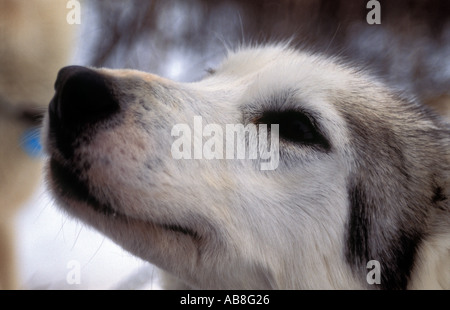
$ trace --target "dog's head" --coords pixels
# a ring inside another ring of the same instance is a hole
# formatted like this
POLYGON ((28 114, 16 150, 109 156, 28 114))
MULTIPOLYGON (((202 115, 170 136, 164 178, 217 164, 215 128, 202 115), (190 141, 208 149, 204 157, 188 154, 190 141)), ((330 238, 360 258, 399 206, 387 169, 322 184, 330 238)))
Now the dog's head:
POLYGON ((170 272, 190 286, 200 288, 346 288, 366 286, 367 262, 375 259, 382 265, 381 287, 406 288, 414 258, 433 209, 448 213, 445 178, 448 173, 448 146, 442 146, 446 131, 420 107, 407 103, 391 94, 380 84, 331 60, 278 46, 269 46, 232 52, 224 62, 201 81, 194 83, 179 83, 138 71, 68 67, 60 70, 44 127, 48 155, 47 176, 49 185, 58 203, 72 214, 100 230, 128 250, 170 272), (246 149, 239 155, 239 147, 246 149))

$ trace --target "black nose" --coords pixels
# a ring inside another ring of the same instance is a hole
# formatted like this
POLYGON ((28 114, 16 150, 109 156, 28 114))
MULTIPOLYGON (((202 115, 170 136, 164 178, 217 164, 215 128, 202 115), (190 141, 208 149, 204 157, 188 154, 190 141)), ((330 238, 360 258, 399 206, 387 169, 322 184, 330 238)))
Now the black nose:
POLYGON ((89 137, 95 133, 96 127, 88 125, 95 124, 102 120, 107 121, 115 112, 119 110, 119 104, 113 94, 111 82, 108 78, 95 70, 84 67, 76 66, 71 66, 60 69, 55 85, 55 94, 49 106, 49 140, 60 153, 67 158, 73 156, 74 144, 80 136, 89 137))
POLYGON ((119 106, 112 93, 112 88, 107 78, 96 71, 85 67, 77 66, 69 66, 60 70, 55 85, 55 95, 49 107, 51 117, 58 123, 59 127, 65 130, 73 130, 82 127, 88 123, 93 123, 106 118, 116 111, 119 106))

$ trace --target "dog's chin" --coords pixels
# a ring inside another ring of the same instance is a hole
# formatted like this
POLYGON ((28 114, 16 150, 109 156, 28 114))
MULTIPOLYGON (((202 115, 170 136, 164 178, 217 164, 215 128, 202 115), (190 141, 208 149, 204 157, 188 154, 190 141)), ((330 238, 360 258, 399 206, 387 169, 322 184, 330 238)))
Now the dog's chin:
POLYGON ((47 173, 47 180, 53 195, 59 205, 72 215, 93 226, 103 225, 105 222, 113 225, 122 222, 128 223, 137 222, 162 229, 169 232, 186 235, 196 240, 200 238, 196 230, 178 223, 163 221, 158 221, 154 219, 133 218, 118 211, 114 207, 107 203, 102 202, 93 195, 92 195, 86 182, 81 180, 78 175, 69 168, 52 157, 48 162, 47 173))

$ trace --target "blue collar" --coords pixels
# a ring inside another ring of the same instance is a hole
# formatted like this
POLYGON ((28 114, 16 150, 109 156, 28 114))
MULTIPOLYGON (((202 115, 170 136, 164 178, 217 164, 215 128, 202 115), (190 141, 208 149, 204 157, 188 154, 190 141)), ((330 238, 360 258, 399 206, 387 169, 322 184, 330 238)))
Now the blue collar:
POLYGON ((28 155, 33 158, 39 158, 43 156, 43 151, 42 146, 40 140, 40 127, 33 127, 35 128, 30 128, 25 130, 21 137, 20 145, 27 155, 28 155))
POLYGON ((43 152, 42 147, 40 141, 40 126, 42 119, 42 114, 40 110, 33 105, 23 105, 16 107, 10 104, 0 95, 0 114, 5 114, 9 118, 14 119, 24 124, 28 127, 23 133, 20 138, 19 144, 26 154, 33 158, 38 158, 43 156, 43 152))

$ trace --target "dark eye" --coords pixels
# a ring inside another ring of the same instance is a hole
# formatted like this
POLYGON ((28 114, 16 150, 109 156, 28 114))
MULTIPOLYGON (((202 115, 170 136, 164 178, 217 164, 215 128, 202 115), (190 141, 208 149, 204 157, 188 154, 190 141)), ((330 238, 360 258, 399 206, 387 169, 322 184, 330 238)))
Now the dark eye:
POLYGON ((279 124, 279 131, 280 139, 300 144, 320 147, 326 150, 328 150, 330 146, 327 140, 320 132, 311 117, 299 111, 284 111, 280 112, 276 111, 265 111, 259 119, 258 117, 257 123, 262 124, 267 124, 269 129, 271 124, 279 124))

